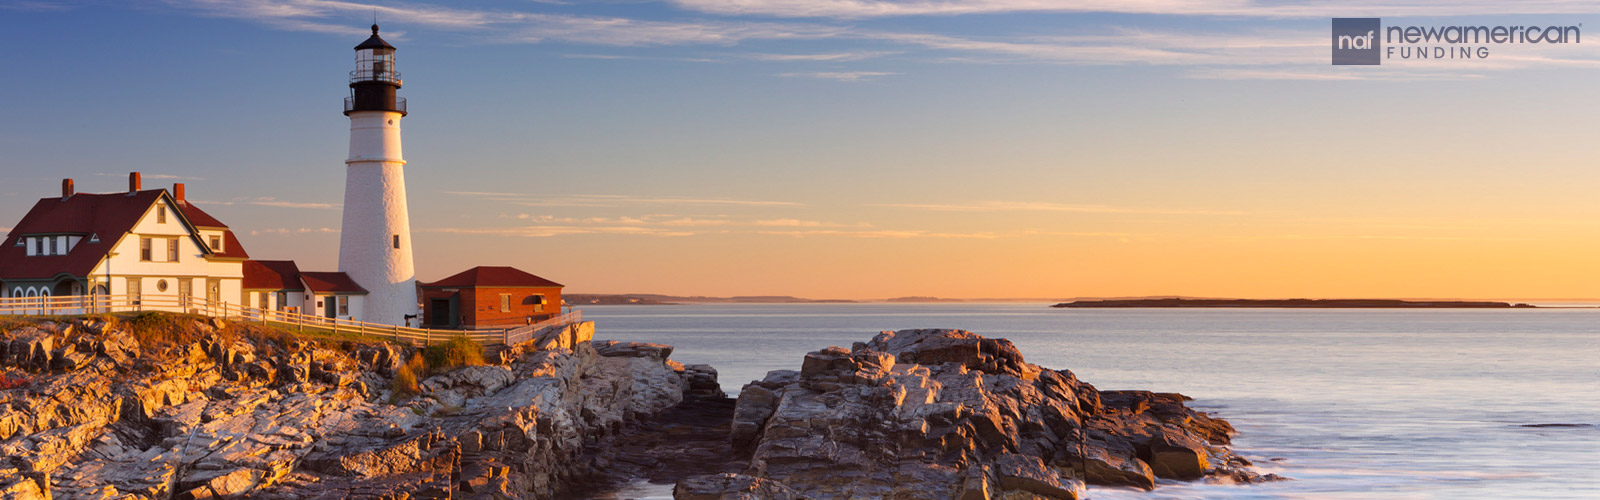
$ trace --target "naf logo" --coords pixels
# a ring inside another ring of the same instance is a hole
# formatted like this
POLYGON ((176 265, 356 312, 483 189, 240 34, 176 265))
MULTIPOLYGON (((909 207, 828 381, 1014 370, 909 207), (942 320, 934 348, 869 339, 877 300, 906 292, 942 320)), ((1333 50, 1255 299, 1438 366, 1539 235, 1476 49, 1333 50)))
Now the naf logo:
POLYGON ((1382 30, 1380 18, 1332 18, 1332 65, 1381 65, 1382 30))

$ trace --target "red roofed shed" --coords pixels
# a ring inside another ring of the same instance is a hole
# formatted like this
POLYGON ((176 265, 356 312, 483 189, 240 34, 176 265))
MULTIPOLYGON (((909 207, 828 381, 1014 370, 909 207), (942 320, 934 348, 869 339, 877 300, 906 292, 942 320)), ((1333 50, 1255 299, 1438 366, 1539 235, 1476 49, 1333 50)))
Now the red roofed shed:
POLYGON ((511 267, 501 266, 479 266, 431 283, 422 283, 424 306, 424 325, 436 327, 463 328, 523 325, 547 319, 560 313, 562 284, 511 267))

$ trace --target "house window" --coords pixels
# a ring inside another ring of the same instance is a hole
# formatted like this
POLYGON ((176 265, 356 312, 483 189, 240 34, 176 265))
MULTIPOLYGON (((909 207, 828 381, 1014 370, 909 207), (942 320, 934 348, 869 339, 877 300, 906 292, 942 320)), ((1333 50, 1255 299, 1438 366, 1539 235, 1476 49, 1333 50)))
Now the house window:
POLYGON ((277 299, 276 310, 281 311, 285 310, 288 302, 288 292, 277 292, 277 299))
POLYGON ((258 297, 259 303, 255 306, 258 308, 264 310, 268 309, 269 301, 269 296, 268 292, 259 292, 258 297))
POLYGON ((222 237, 218 235, 210 236, 210 246, 214 252, 222 252, 222 237))
POLYGON ((148 262, 152 261, 152 238, 146 237, 140 237, 140 260, 143 262, 148 262))
POLYGON ((192 278, 178 278, 178 293, 182 307, 188 307, 192 299, 192 278))
POLYGON ((51 237, 46 239, 48 243, 47 250, 45 255, 57 255, 56 246, 56 238, 51 237))
POLYGON ((392 236, 392 244, 394 249, 400 249, 400 237, 397 233, 392 236))
POLYGON ((349 316, 349 302, 348 304, 349 296, 338 296, 338 305, 339 315, 349 316))
POLYGON ((545 296, 542 294, 535 294, 530 297, 531 302, 533 305, 533 312, 542 312, 545 302, 545 296))
POLYGON ((142 283, 140 278, 126 278, 127 294, 131 305, 140 305, 142 297, 142 283))
POLYGON ((63 255, 69 252, 70 248, 69 241, 67 236, 57 236, 59 253, 63 255))
POLYGON ((164 292, 168 290, 169 286, 166 280, 158 280, 156 287, 159 292, 164 292))
POLYGON ((163 224, 167 222, 167 213, 165 205, 159 205, 157 213, 157 223, 163 224))
POLYGON ((168 262, 179 262, 179 238, 167 238, 167 254, 168 262))
POLYGON ((500 312, 510 312, 511 298, 511 294, 500 294, 501 304, 500 312))

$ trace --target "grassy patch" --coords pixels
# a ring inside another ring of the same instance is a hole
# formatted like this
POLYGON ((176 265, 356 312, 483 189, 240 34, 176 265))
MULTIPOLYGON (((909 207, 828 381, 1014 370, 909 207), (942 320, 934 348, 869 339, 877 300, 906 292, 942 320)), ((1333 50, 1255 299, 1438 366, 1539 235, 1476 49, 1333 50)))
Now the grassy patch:
POLYGON ((396 371, 396 375, 391 381, 391 404, 397 404, 420 393, 420 388, 418 384, 419 375, 425 375, 426 370, 425 363, 421 355, 414 355, 409 361, 396 371))
POLYGON ((427 347, 424 351, 428 372, 432 374, 440 373, 461 367, 482 365, 486 364, 483 357, 484 347, 464 336, 459 335, 440 345, 427 347))

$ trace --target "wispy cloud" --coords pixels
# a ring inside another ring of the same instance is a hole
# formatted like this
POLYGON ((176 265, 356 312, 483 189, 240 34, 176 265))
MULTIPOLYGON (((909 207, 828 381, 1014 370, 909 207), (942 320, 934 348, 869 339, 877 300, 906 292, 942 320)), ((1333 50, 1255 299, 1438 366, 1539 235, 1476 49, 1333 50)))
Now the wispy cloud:
MULTIPOLYGON (((795 65, 847 63, 914 51, 925 60, 965 64, 984 63, 1090 65, 1151 65, 1197 68, 1178 75, 1187 78, 1241 80, 1380 80, 1401 81, 1481 78, 1485 71, 1535 67, 1600 67, 1600 47, 1576 45, 1525 47, 1484 60, 1454 62, 1449 67, 1377 72, 1328 67, 1325 34, 1257 27, 1217 31, 1109 27, 1054 36, 980 36, 861 27, 846 20, 891 16, 988 14, 1022 12, 1086 13, 1093 12, 1158 15, 1247 17, 1273 20, 1358 15, 1391 16, 1449 16, 1588 13, 1594 10, 1593 2, 1542 0, 1509 4, 1487 0, 1472 0, 1445 4, 1413 0, 1399 3, 1370 0, 1339 2, 1236 0, 1213 2, 1074 0, 681 0, 668 0, 687 11, 721 17, 646 19, 612 16, 588 16, 549 11, 549 7, 509 5, 498 10, 464 8, 420 1, 379 6, 335 0, 168 0, 167 4, 205 16, 245 19, 280 29, 361 35, 361 19, 376 9, 381 17, 412 28, 450 33, 470 43, 560 43, 608 47, 735 46, 756 42, 845 41, 859 47, 826 52, 773 50, 694 57, 573 52, 562 57, 598 59, 652 59, 694 62, 760 61, 795 65), (805 18, 791 21, 753 20, 750 16, 805 18)), ((777 76, 852 82, 867 81, 895 74, 870 70, 797 68, 777 76)), ((389 34, 403 39, 404 31, 389 34)))
POLYGON ((1048 12, 1067 13, 1103 13, 1288 18, 1349 16, 1354 14, 1377 16, 1447 16, 1451 15, 1591 13, 1593 4, 1563 0, 1539 0, 1508 3, 1490 0, 1468 0, 1443 3, 1419 0, 1397 1, 1362 0, 1339 2, 1326 2, 1307 0, 1272 1, 1258 0, 1190 1, 1068 0, 679 0, 668 0, 673 4, 686 9, 715 14, 813 18, 820 17, 856 19, 874 17, 1048 12))
POLYGON ((573 235, 599 234, 655 236, 673 237, 694 235, 694 232, 632 226, 581 226, 559 225, 532 225, 528 226, 497 228, 434 228, 418 230, 424 232, 475 235, 521 237, 549 237, 573 235))
POLYGON ((678 205, 774 206, 801 206, 802 204, 788 201, 679 197, 669 197, 634 195, 583 194, 573 195, 558 195, 500 192, 447 191, 446 194, 489 199, 495 201, 505 202, 521 206, 538 207, 616 207, 634 205, 662 205, 667 206, 678 205))
POLYGON ((583 16, 507 10, 473 10, 414 3, 387 5, 373 5, 333 0, 171 0, 169 4, 211 16, 252 20, 282 29, 319 32, 360 34, 362 26, 348 21, 376 12, 383 18, 397 24, 460 32, 490 43, 555 41, 610 46, 646 46, 696 44, 729 45, 748 40, 769 40, 825 38, 837 35, 846 28, 814 23, 791 23, 716 21, 662 21, 600 16, 583 16))
POLYGON ((1347 235, 1317 235, 1295 234, 1282 234, 1260 237, 1264 239, 1313 240, 1386 240, 1409 241, 1532 241, 1532 238, 1525 238, 1478 236, 1423 235, 1375 235, 1369 234, 1347 235))
POLYGON ((897 239, 920 238, 951 239, 997 239, 1003 235, 987 232, 966 233, 948 232, 940 232, 917 230, 844 230, 822 229, 808 229, 806 230, 776 230, 756 231, 760 234, 797 237, 828 236, 860 238, 888 238, 897 239))
POLYGON ((852 224, 847 224, 810 220, 803 220, 788 218, 783 219, 775 219, 757 220, 751 223, 756 226, 771 227, 805 227, 812 228, 835 227, 858 227, 863 228, 872 227, 872 225, 864 222, 852 224))
POLYGON ((341 230, 327 227, 299 227, 297 228, 271 228, 267 229, 251 230, 249 234, 253 236, 268 234, 286 235, 291 234, 326 233, 339 233, 341 230))
MULTIPOLYGON (((199 177, 152 173, 146 173, 140 172, 141 179, 166 180, 203 180, 203 178, 199 177)), ((126 178, 130 174, 124 173, 97 173, 94 175, 105 177, 119 177, 126 178)))
POLYGON ((273 207, 290 208, 317 209, 338 209, 342 208, 342 204, 311 202, 298 202, 282 201, 267 196, 243 201, 243 203, 252 205, 273 207))
POLYGON ((1258 69, 1236 68, 1207 68, 1188 71, 1185 76, 1198 79, 1233 80, 1292 80, 1315 81, 1350 81, 1363 80, 1396 81, 1466 80, 1483 78, 1485 75, 1478 73, 1463 73, 1451 71, 1420 72, 1398 71, 1380 71, 1360 72, 1314 69, 1258 69))
POLYGON ((39 1, 23 0, 16 0, 0 3, 0 10, 8 10, 28 12, 50 12, 72 10, 72 6, 57 2, 39 1))
POLYGON ((799 54, 757 53, 747 54, 742 57, 759 61, 786 62, 839 62, 856 61, 902 53, 897 51, 861 51, 857 52, 842 52, 799 54))
POLYGON ((841 72, 794 72, 780 73, 775 76, 790 78, 809 78, 830 80, 846 82, 854 82, 871 80, 883 76, 895 75, 899 73, 882 72, 860 71, 845 71, 841 72))
POLYGON ((873 206, 927 210, 934 211, 963 212, 1026 211, 1092 213, 1113 214, 1156 214, 1179 215, 1244 215, 1244 212, 1219 210, 1151 208, 1131 207, 1123 207, 1104 205, 1083 205, 1042 202, 984 201, 971 203, 904 203, 878 204, 873 206))

